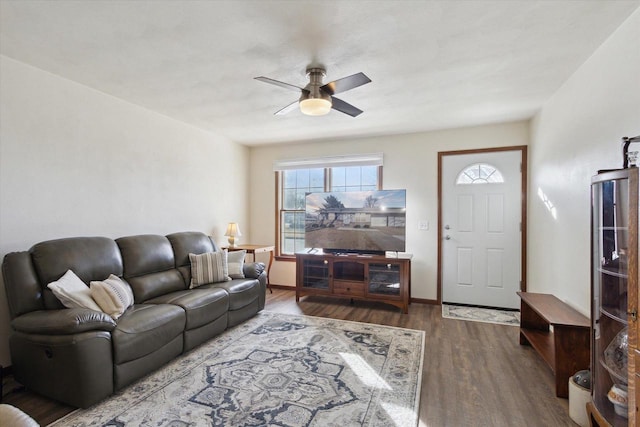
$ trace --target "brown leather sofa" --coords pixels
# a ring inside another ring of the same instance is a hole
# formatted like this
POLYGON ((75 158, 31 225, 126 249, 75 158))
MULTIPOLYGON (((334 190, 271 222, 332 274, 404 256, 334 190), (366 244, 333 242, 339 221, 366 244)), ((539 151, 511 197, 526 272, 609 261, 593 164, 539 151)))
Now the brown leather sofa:
POLYGON ((4 258, 2 270, 11 318, 10 352, 15 379, 32 391, 76 407, 88 407, 165 364, 174 358, 251 317, 264 308, 266 284, 265 264, 251 263, 243 265, 245 278, 210 284, 190 289, 191 277, 189 254, 199 254, 221 250, 207 235, 197 232, 181 232, 168 235, 143 235, 124 237, 114 240, 103 237, 78 237, 47 241, 36 244, 29 251, 8 253, 4 258), (83 308, 65 308, 47 287, 48 283, 58 280, 69 268, 86 284, 104 279, 111 274, 121 277, 131 286, 135 302, 116 321, 105 313, 83 308))

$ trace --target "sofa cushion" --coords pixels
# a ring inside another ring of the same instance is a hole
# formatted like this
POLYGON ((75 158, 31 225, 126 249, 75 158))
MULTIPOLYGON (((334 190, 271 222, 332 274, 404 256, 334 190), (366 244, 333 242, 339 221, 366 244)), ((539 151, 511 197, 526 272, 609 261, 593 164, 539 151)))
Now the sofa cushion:
POLYGON ((182 275, 175 268, 175 263, 172 246, 166 237, 158 235, 140 235, 120 238, 116 240, 122 254, 124 270, 124 279, 131 285, 136 303, 141 303, 151 298, 186 288, 182 275))
POLYGON ((243 271, 244 265, 244 261, 246 254, 246 250, 239 251, 234 251, 228 252, 227 260, 228 266, 228 274, 231 279, 240 279, 245 278, 243 271))
POLYGON ((175 265, 183 277, 185 285, 188 288, 191 282, 191 267, 189 254, 199 254, 220 251, 213 239, 201 232, 180 232, 167 235, 167 239, 170 241, 174 251, 175 265))
POLYGON ((56 281, 49 283, 47 286, 66 308, 88 308, 99 312, 102 311, 98 304, 94 300, 91 295, 90 289, 72 270, 68 270, 65 274, 56 281))
POLYGON ((201 288, 175 292, 146 301, 151 304, 173 304, 181 307, 185 310, 186 316, 186 330, 191 330, 212 322, 225 314, 229 308, 229 295, 224 289, 218 288, 205 289, 201 288))
POLYGON ((220 252, 213 252, 196 255, 197 254, 190 254, 189 256, 191 263, 191 281, 190 288, 195 288, 202 285, 212 283, 222 282, 229 279, 228 274, 227 253, 225 250, 220 252))
POLYGON ((246 306, 258 299, 261 287, 257 279, 232 279, 234 280, 218 283, 204 285, 205 288, 221 288, 225 290, 229 293, 229 310, 236 310, 246 306))
POLYGON ((183 309, 175 305, 163 304, 158 305, 146 304, 141 304, 130 307, 117 322, 117 326, 112 332, 114 363, 121 364, 147 355, 159 349, 170 342, 182 333, 185 327, 185 313, 183 309))
POLYGON ((72 270, 85 284, 93 280, 102 280, 110 274, 122 275, 123 267, 121 254, 114 240, 104 237, 75 237, 47 241, 36 244, 30 250, 34 267, 40 282, 44 288, 43 296, 45 308, 50 309, 63 307, 53 293, 44 285, 57 280, 68 270, 72 270))
POLYGON ((199 232, 178 232, 166 236, 173 248, 176 267, 186 266, 190 266, 189 254, 199 254, 211 252, 216 252, 218 249, 210 237, 203 233, 199 232))
POLYGON ((169 241, 166 237, 159 235, 136 235, 116 239, 116 242, 122 254, 125 278, 138 276, 155 272, 168 270, 175 267, 175 261, 172 247, 169 241))
POLYGON ((118 319, 124 312, 127 308, 133 305, 134 299, 131 287, 124 281, 115 275, 111 275, 103 281, 93 281, 90 283, 91 295, 103 311, 108 314, 114 319, 118 319))

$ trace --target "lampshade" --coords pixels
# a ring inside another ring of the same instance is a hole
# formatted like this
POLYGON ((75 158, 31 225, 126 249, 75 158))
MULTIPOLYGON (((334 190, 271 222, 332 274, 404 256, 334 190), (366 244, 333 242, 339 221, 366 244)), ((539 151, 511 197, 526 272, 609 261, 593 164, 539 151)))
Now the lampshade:
POLYGON ((331 109, 332 105, 330 99, 320 98, 308 98, 300 101, 299 103, 301 112, 306 115, 316 116, 325 115, 329 113, 331 109))
POLYGON ((232 222, 228 224, 226 231, 224 235, 230 237, 238 237, 242 236, 242 234, 237 223, 233 222, 232 222))
POLYGON ((233 222, 232 222, 228 224, 225 234, 225 236, 228 236, 228 240, 230 248, 235 248, 236 246, 236 237, 238 237, 242 236, 242 234, 237 223, 233 222))

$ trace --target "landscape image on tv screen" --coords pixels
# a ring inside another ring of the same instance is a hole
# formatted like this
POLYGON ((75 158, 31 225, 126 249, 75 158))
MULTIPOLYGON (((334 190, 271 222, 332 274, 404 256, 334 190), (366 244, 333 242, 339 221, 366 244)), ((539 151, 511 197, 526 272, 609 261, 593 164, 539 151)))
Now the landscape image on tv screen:
POLYGON ((406 202, 406 190, 373 190, 371 191, 343 192, 329 192, 307 193, 305 203, 305 247, 310 248, 318 248, 327 251, 369 253, 379 253, 387 251, 405 252, 406 202))

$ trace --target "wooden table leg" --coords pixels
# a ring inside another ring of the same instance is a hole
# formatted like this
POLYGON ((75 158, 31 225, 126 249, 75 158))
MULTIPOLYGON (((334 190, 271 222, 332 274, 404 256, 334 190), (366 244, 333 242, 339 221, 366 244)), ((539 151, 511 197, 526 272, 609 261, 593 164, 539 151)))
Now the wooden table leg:
POLYGON ((270 272, 274 256, 274 252, 273 250, 269 252, 270 256, 269 259, 269 263, 267 269, 267 287, 271 293, 273 292, 270 286, 270 272))

